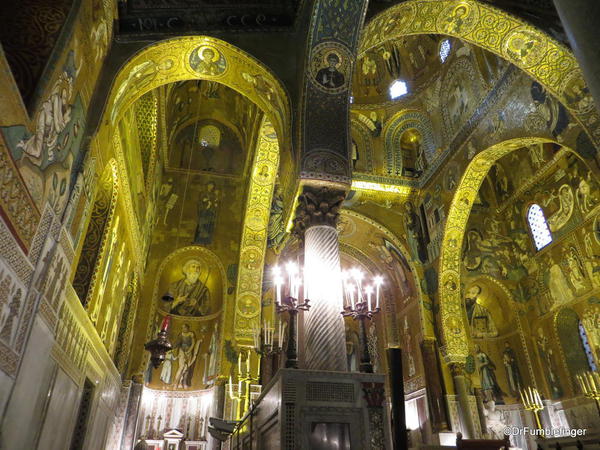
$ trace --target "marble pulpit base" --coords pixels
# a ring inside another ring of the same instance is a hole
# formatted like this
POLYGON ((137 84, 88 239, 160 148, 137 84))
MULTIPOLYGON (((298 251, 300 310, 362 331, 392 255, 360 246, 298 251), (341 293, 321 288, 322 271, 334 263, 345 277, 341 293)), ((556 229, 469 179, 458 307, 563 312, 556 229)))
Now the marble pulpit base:
POLYGON ((245 448, 252 442, 252 447, 268 450, 283 449, 295 450, 302 449, 335 450, 391 449, 390 429, 387 404, 384 392, 384 375, 352 372, 333 372, 290 369, 280 369, 275 376, 263 390, 254 407, 251 420, 244 428, 244 432, 236 440, 245 448))

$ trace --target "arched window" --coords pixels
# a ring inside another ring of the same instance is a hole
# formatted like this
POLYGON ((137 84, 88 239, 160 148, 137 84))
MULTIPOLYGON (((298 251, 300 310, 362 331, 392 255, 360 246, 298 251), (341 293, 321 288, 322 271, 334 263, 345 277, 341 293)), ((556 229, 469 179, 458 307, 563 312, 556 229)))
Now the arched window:
POLYGON ((595 363, 592 349, 590 345, 588 337, 581 319, 578 324, 580 338, 584 348, 587 358, 589 366, 591 371, 598 371, 595 363))
POLYGON ((552 236, 543 211, 541 207, 537 204, 530 205, 527 215, 527 220, 536 249, 540 250, 552 242, 552 236))
POLYGON ((451 48, 450 39, 446 39, 441 42, 439 49, 439 54, 440 60, 443 64, 444 63, 448 57, 450 53, 451 48))
POLYGON ((402 80, 398 79, 393 82, 390 86, 389 91, 390 98, 393 100, 405 95, 408 93, 408 86, 406 82, 402 80))

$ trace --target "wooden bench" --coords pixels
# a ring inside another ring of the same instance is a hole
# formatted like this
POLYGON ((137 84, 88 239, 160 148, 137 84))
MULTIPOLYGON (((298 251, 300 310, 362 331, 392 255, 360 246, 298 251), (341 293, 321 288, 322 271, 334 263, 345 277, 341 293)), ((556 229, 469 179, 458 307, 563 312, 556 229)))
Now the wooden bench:
POLYGON ((463 449, 484 450, 508 450, 510 447, 510 441, 508 436, 501 440, 494 440, 472 439, 463 439, 462 433, 457 433, 456 446, 457 450, 463 449))

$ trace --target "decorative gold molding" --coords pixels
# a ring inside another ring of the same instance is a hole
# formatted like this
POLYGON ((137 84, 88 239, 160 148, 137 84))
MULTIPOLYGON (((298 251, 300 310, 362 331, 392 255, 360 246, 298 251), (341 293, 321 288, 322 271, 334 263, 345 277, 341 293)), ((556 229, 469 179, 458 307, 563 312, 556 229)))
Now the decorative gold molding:
POLYGON ((133 193, 130 187, 127 169, 123 149, 121 143, 122 141, 118 127, 114 127, 113 146, 117 169, 117 176, 125 194, 121 196, 126 213, 125 218, 127 224, 126 229, 129 235, 133 247, 134 263, 138 274, 143 274, 144 258, 146 256, 143 251, 143 247, 141 229, 139 225, 138 219, 134 211, 134 205, 133 193))
POLYGON ((260 321, 262 290, 262 284, 271 202, 279 164, 279 147, 276 136, 273 135, 273 128, 269 120, 265 118, 262 122, 255 155, 252 167, 252 173, 246 206, 240 249, 237 284, 236 289, 236 303, 234 325, 237 344, 252 343, 252 326, 260 321))

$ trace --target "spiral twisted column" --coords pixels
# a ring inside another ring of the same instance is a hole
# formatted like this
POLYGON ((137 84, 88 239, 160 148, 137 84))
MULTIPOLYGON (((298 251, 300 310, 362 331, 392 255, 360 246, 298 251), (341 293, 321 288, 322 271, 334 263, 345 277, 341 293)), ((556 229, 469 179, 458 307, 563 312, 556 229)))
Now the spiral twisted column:
POLYGON ((337 230, 333 226, 322 225, 309 228, 305 234, 305 283, 311 304, 311 312, 305 315, 305 361, 307 369, 338 371, 347 371, 344 321, 340 313, 343 309, 343 298, 337 230))
POLYGON ((335 225, 339 216, 339 209, 344 198, 344 193, 334 189, 322 188, 320 189, 306 189, 300 199, 296 220, 296 230, 304 241, 304 261, 305 295, 310 301, 311 309, 304 317, 304 355, 305 367, 312 370, 347 371, 344 321, 341 312, 343 308, 343 300, 338 235, 335 225))

